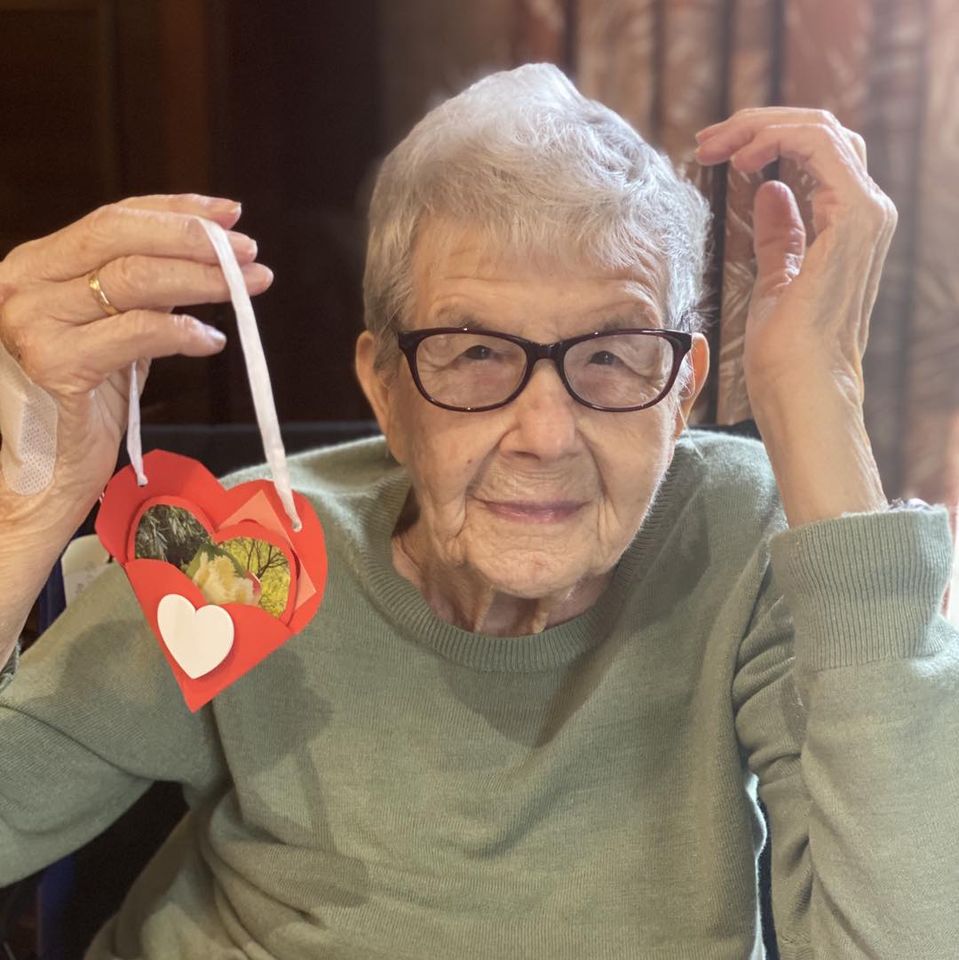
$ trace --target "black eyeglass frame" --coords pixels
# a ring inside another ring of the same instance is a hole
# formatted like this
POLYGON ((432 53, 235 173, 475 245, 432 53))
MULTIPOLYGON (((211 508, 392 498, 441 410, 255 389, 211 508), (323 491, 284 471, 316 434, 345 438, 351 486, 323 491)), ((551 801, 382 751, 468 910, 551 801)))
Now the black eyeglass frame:
POLYGON ((397 332, 399 348, 406 358, 414 383, 423 397, 435 406, 456 412, 485 412, 505 406, 517 398, 527 386, 537 362, 544 359, 552 361, 565 388, 575 401, 587 407, 601 412, 622 413, 647 409, 662 401, 669 393, 674 384, 683 360, 692 347, 693 338, 690 333, 658 328, 629 328, 595 331, 547 344, 538 343, 515 335, 465 327, 441 327, 397 332), (417 368, 416 353, 421 342, 432 335, 470 333, 480 336, 505 340, 521 347, 526 354, 526 369, 516 389, 502 402, 478 407, 464 407, 445 404, 432 397, 424 387, 417 368), (576 393, 566 376, 565 369, 565 355, 573 347, 583 342, 620 334, 637 334, 652 335, 669 341, 673 348, 673 365, 665 386, 659 395, 647 403, 628 407, 608 407, 587 401, 576 393))

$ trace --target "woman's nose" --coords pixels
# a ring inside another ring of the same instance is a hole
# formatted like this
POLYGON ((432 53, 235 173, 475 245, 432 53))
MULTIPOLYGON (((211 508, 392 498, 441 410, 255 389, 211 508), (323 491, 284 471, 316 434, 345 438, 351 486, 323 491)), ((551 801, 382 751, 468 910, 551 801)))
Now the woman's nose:
POLYGON ((536 365, 529 381, 520 395, 509 405, 514 417, 512 429, 504 440, 506 450, 533 455, 543 459, 556 459, 574 451, 578 442, 577 423, 578 404, 567 391, 554 364, 548 361, 540 361, 536 365))

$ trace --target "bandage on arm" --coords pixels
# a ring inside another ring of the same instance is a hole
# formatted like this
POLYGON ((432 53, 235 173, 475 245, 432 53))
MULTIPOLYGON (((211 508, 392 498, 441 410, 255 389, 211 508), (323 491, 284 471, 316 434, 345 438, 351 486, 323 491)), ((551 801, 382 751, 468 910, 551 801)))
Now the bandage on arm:
POLYGON ((0 342, 0 471, 5 485, 13 493, 24 496, 40 493, 49 486, 53 478, 57 447, 57 409, 55 401, 45 390, 33 383, 0 342))
MULTIPOLYGON (((41 493, 52 483, 56 458, 57 434, 57 408, 54 400, 46 391, 32 382, 0 342, 0 489, 6 495, 29 496, 41 493)), ((22 531, 15 531, 4 514, 0 518, 0 578, 5 586, 0 598, 0 691, 10 682, 16 669, 20 635, 34 601, 56 558, 60 544, 54 542, 57 536, 46 530, 38 537, 21 536, 22 531)), ((64 543, 70 534, 64 533, 64 543)))

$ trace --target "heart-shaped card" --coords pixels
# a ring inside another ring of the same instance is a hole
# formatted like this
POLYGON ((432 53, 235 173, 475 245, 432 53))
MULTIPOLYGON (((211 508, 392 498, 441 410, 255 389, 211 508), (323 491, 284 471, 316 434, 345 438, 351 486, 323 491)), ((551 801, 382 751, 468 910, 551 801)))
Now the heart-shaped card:
POLYGON ((194 712, 246 673, 306 625, 319 607, 326 580, 327 562, 322 527, 309 502, 297 493, 292 494, 302 528, 295 530, 273 484, 266 480, 251 481, 227 490, 199 461, 158 449, 145 455, 142 462, 150 483, 140 486, 132 466, 120 471, 111 480, 104 493, 95 527, 102 543, 123 568, 177 680, 189 708, 194 712))

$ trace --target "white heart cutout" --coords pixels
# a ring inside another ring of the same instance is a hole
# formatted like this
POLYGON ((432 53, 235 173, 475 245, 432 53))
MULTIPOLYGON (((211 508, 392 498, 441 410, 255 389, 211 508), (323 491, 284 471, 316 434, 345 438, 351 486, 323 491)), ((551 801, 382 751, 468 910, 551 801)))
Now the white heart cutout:
POLYGON ((158 604, 157 615, 158 628, 165 645, 177 663, 191 679, 196 679, 210 672, 224 660, 232 648, 234 640, 234 624, 227 610, 215 605, 207 605, 196 609, 187 598, 177 594, 170 594, 163 597, 158 604))

